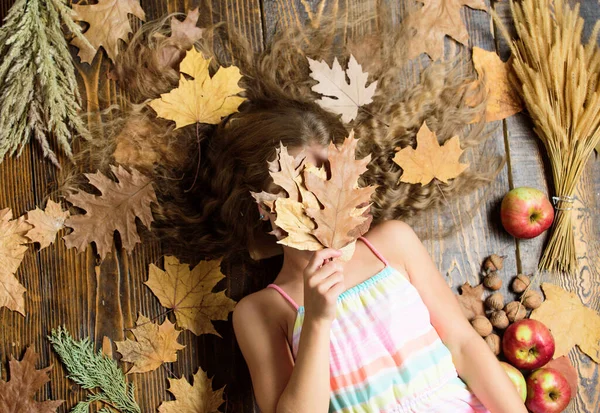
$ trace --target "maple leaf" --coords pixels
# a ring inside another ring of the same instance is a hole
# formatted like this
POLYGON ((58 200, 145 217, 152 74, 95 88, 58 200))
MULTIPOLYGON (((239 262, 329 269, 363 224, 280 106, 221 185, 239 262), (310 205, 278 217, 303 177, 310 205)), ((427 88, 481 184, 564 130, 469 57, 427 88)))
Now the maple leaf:
POLYGON ((555 358, 568 354, 576 344, 585 353, 589 355, 596 363, 600 363, 600 315, 593 310, 584 306, 580 299, 576 294, 566 291, 558 286, 542 282, 541 286, 546 298, 540 307, 532 311, 530 318, 541 322, 549 328, 555 340, 555 358))
POLYGON ((309 65, 311 71, 310 76, 319 82, 311 88, 314 91, 325 96, 316 101, 320 106, 342 116, 342 121, 347 123, 356 118, 360 106, 371 103, 377 86, 377 81, 372 82, 367 88, 366 85, 368 77, 368 73, 363 72, 361 66, 351 54, 347 69, 344 73, 336 57, 331 68, 325 61, 319 62, 308 58, 309 65), (346 79, 346 74, 348 77, 348 82, 346 79))
POLYGON ((131 14, 143 21, 146 19, 145 14, 139 3, 139 0, 99 0, 97 4, 89 5, 73 5, 72 8, 74 12, 74 20, 88 22, 89 28, 83 33, 93 47, 92 49, 76 36, 70 43, 79 48, 79 56, 82 62, 91 63, 99 48, 103 47, 107 53, 108 57, 114 62, 119 52, 119 40, 126 41, 128 36, 132 31, 128 15, 131 14))
POLYGON ((461 288, 461 295, 457 295, 457 299, 465 316, 468 320, 472 320, 475 316, 485 315, 485 309, 482 297, 484 290, 484 285, 482 284, 473 287, 466 281, 461 288))
POLYGON ((69 211, 63 211, 61 205, 49 199, 44 211, 36 207, 36 209, 27 213, 27 223, 34 227, 27 232, 26 236, 33 242, 38 242, 40 245, 40 249, 46 248, 54 242, 57 234, 64 226, 66 219, 70 216, 69 211))
POLYGON ((9 381, 0 380, 0 412, 7 413, 55 413, 60 405, 64 404, 64 400, 49 401, 51 400, 41 402, 33 400, 33 396, 50 380, 48 373, 51 370, 52 366, 47 367, 36 371, 35 365, 39 356, 31 347, 28 347, 21 361, 16 360, 13 356, 9 362, 10 377, 9 381))
POLYGON ((237 111, 238 106, 247 99, 235 95, 245 90, 237 85, 241 78, 240 70, 234 66, 218 69, 212 78, 209 75, 209 67, 211 59, 207 60, 193 47, 186 55, 180 66, 180 77, 179 86, 168 93, 162 94, 160 98, 151 101, 150 106, 156 111, 158 116, 176 122, 176 129, 195 123, 219 124, 221 118, 237 111), (186 78, 183 74, 190 75, 192 79, 186 78))
POLYGON ((151 320, 139 313, 136 327, 131 330, 135 337, 135 341, 127 339, 124 341, 116 341, 117 351, 123 355, 122 360, 135 364, 126 374, 148 372, 156 369, 166 362, 173 362, 177 361, 177 351, 183 349, 185 346, 178 343, 177 339, 181 331, 176 330, 171 322, 167 319, 160 325, 151 322, 151 320))
POLYGON ((323 208, 307 207, 306 214, 314 220, 316 227, 312 232, 323 246, 338 249, 343 248, 367 231, 372 217, 363 215, 370 209, 370 198, 375 190, 374 186, 358 188, 358 180, 361 174, 367 170, 367 165, 370 161, 370 155, 360 160, 355 160, 355 153, 357 142, 352 131, 338 149, 332 142, 328 149, 328 156, 330 172, 330 179, 324 179, 317 174, 305 170, 303 176, 306 188, 314 194, 323 208))
POLYGON ((29 242, 28 238, 24 235, 32 228, 22 217, 18 219, 12 219, 12 213, 10 209, 4 209, 0 211, 0 307, 5 306, 11 310, 25 315, 23 294, 26 290, 19 282, 14 275, 19 267, 28 248, 25 244, 29 242))
POLYGON ((412 59, 423 53, 428 54, 432 60, 440 59, 444 53, 444 39, 447 35, 466 46, 469 38, 467 29, 461 18, 461 6, 467 6, 473 9, 487 11, 484 0, 418 0, 424 6, 408 16, 403 24, 411 33, 411 37, 408 43, 407 59, 412 59))
POLYGON ((152 291, 164 307, 172 309, 175 314, 178 326, 188 329, 197 335, 206 334, 213 334, 221 337, 213 327, 211 320, 227 320, 228 315, 233 309, 235 302, 225 295, 225 290, 215 293, 211 292, 214 286, 225 277, 220 270, 221 260, 202 261, 191 270, 188 264, 180 263, 176 257, 166 256, 164 262, 165 271, 152 264, 150 266, 148 279, 145 283, 152 291))
POLYGON ((123 247, 130 253, 140 240, 136 227, 136 215, 148 229, 153 219, 150 205, 157 202, 156 195, 152 186, 151 180, 132 168, 130 173, 121 166, 111 166, 111 170, 119 182, 113 181, 100 172, 92 174, 85 174, 91 184, 97 188, 103 195, 97 196, 82 191, 69 195, 65 198, 75 206, 85 210, 87 214, 70 216, 65 222, 65 226, 73 228, 73 232, 63 237, 68 248, 76 247, 80 251, 84 251, 91 242, 95 243, 99 254, 102 259, 111 251, 114 237, 114 231, 119 231, 123 247))
POLYGON ((224 401, 223 397, 224 387, 215 391, 212 390, 212 381, 200 367, 193 377, 193 387, 185 378, 177 379, 169 378, 170 388, 167 390, 175 396, 176 401, 166 401, 161 404, 158 409, 159 413, 215 413, 219 412, 218 408, 224 401))
POLYGON ((436 134, 432 132, 424 122, 417 134, 416 142, 417 142, 416 150, 409 146, 401 149, 394 156, 393 161, 403 169, 399 182, 428 184, 434 177, 445 183, 450 179, 455 178, 466 169, 469 165, 460 163, 459 159, 463 151, 460 147, 459 138, 455 136, 447 140, 442 147, 439 145, 436 134))
MULTIPOLYGON (((474 47, 472 53, 474 66, 478 74, 478 79, 471 87, 476 88, 479 82, 485 82, 485 87, 487 98, 485 116, 485 121, 490 122, 504 119, 519 112, 523 109, 521 100, 516 93, 509 80, 509 68, 507 63, 504 63, 496 53, 487 51, 478 47, 474 47)), ((476 119, 471 122, 476 122, 480 119, 476 119)))
POLYGON ((172 16, 170 23, 171 29, 171 33, 170 37, 164 38, 157 50, 157 57, 160 64, 164 67, 168 66, 175 68, 185 56, 187 50, 191 49, 196 41, 202 38, 204 29, 197 27, 197 23, 199 18, 199 7, 189 11, 183 22, 172 16))

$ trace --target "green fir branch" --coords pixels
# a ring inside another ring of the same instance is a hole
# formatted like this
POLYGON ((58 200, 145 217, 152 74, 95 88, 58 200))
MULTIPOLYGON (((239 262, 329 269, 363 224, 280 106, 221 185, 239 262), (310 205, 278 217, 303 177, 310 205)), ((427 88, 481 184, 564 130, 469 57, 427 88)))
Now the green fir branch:
POLYGON ((49 339, 68 371, 68 378, 88 390, 99 389, 99 392, 90 394, 87 400, 79 403, 72 409, 70 413, 89 413, 89 404, 96 402, 105 403, 104 412, 110 412, 115 411, 123 413, 142 413, 134 397, 134 389, 133 384, 127 384, 124 373, 118 366, 116 361, 103 355, 101 351, 94 352, 93 345, 88 337, 76 342, 63 326, 55 330, 53 329, 49 339))
POLYGON ((60 149, 72 160, 71 139, 73 134, 89 140, 90 135, 79 113, 81 109, 81 97, 79 93, 73 62, 66 39, 62 30, 63 23, 72 34, 89 44, 78 25, 73 21, 72 12, 62 0, 17 0, 11 8, 0 31, 0 164, 6 155, 19 155, 32 136, 42 149, 43 155, 60 168, 57 156, 51 148, 48 137, 52 133, 60 149))

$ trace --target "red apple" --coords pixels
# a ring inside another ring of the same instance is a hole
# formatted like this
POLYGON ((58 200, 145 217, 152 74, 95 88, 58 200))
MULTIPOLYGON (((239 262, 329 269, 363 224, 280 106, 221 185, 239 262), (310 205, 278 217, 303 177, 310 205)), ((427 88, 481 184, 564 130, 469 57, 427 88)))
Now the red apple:
POLYGON ((517 369, 513 366, 505 362, 500 362, 505 371, 515 386, 517 390, 523 401, 525 401, 527 396, 527 388, 525 379, 522 373, 517 369))
POLYGON ((506 330, 503 337, 502 344, 503 352, 508 362, 517 368, 525 370, 534 370, 546 364, 553 356, 555 349, 555 341, 550 331, 544 324, 539 321, 531 319, 524 319, 516 322, 509 326, 506 330))
POLYGON ((519 187, 513 189, 506 194, 502 200, 500 213, 502 224, 506 231, 515 237, 525 239, 536 237, 549 228, 553 222, 554 216, 554 209, 547 197, 543 192, 537 189, 528 187, 519 187))
POLYGON ((532 373, 526 380, 527 386, 527 392, 526 407, 533 413, 558 413, 563 411, 567 406, 571 398, 571 389, 569 384, 563 375, 557 370, 550 368, 540 368, 532 373))

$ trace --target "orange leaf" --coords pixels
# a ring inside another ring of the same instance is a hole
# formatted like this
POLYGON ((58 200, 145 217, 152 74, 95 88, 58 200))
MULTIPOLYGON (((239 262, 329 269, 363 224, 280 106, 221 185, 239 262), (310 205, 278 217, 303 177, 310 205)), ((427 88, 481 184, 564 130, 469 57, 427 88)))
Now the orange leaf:
POLYGON ((425 122, 424 122, 417 134, 417 145, 415 150, 409 146, 398 151, 395 155, 393 161, 403 169, 403 173, 400 178, 400 181, 414 184, 419 182, 424 186, 436 178, 445 183, 450 179, 454 178, 464 171, 470 165, 460 163, 459 159, 463 152, 460 145, 458 136, 454 136, 446 141, 443 146, 439 145, 436 134, 429 130, 425 122))
POLYGON ((7 413, 55 413, 60 405, 65 402, 61 400, 53 401, 44 401, 40 402, 33 399, 34 395, 44 387, 51 379, 47 376, 52 366, 37 370, 35 366, 39 356, 31 347, 28 347, 21 361, 18 361, 12 357, 9 362, 10 380, 6 381, 0 380, 0 412, 7 413))
POLYGON ((442 58, 444 54, 444 39, 446 34, 467 47, 469 37, 466 27, 461 18, 461 6, 467 6, 473 9, 487 10, 484 0, 417 0, 425 5, 422 8, 410 14, 402 24, 413 34, 408 43, 408 58, 412 59, 423 53, 427 54, 434 60, 442 58))

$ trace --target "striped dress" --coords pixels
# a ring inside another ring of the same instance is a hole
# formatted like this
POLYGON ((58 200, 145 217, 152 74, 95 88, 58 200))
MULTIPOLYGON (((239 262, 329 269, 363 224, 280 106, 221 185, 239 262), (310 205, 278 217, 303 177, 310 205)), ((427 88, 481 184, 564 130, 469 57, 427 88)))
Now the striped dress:
MULTIPOLYGON (((388 263, 365 238, 360 238, 387 266, 370 278, 344 292, 338 297, 336 315, 331 327, 330 340, 330 413, 371 413, 375 412, 396 413, 435 413, 489 412, 458 376, 451 354, 431 324, 428 310, 416 290, 404 275, 392 267, 388 263)), ((277 285, 271 283, 268 287, 274 288, 297 309, 293 335, 292 351, 294 359, 297 354, 304 316, 304 308, 299 306, 277 285)))

